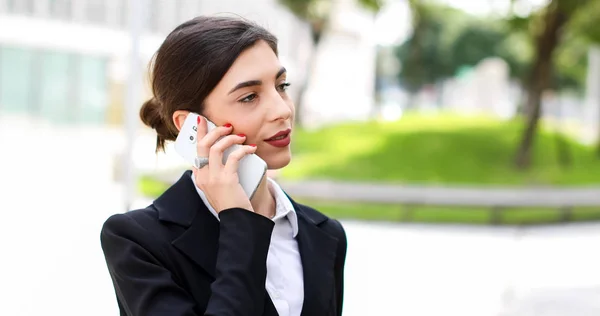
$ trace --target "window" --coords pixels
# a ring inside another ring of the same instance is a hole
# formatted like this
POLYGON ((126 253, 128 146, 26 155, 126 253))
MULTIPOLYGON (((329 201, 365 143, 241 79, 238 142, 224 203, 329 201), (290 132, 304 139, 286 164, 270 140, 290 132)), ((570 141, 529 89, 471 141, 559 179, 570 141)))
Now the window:
POLYGON ((76 105, 71 94, 74 91, 71 82, 75 82, 72 77, 71 59, 71 55, 61 52, 47 51, 42 53, 41 64, 41 69, 38 80, 40 80, 40 115, 54 122, 66 122, 73 121, 73 109, 76 105))
POLYGON ((0 108, 3 112, 18 113, 26 113, 30 108, 31 103, 32 73, 33 52, 30 49, 10 47, 0 47, 0 108))
POLYGON ((106 115, 108 103, 107 69, 107 63, 104 58, 92 56, 79 56, 79 65, 77 71, 77 76, 79 80, 78 92, 79 114, 79 121, 87 123, 104 123, 106 119, 106 115))

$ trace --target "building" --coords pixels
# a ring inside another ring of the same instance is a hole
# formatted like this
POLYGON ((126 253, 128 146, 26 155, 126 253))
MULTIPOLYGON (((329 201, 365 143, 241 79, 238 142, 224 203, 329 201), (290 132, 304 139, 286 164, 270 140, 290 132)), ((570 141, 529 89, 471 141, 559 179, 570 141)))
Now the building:
MULTIPOLYGON (((121 124, 123 120, 123 111, 129 67, 128 63, 131 38, 129 33, 130 11, 130 1, 120 0, 0 0, 0 115, 22 116, 43 119, 55 124, 121 124)), ((166 35, 178 24, 197 15, 233 11, 237 14, 254 20, 270 29, 279 37, 281 57, 292 76, 301 79, 304 74, 301 66, 311 53, 312 47, 308 25, 299 20, 273 0, 256 0, 252 1, 236 0, 142 0, 145 11, 136 13, 144 17, 143 33, 140 38, 140 71, 146 76, 148 62, 166 35)), ((142 93, 146 97, 149 91, 148 86, 144 85, 142 93)))

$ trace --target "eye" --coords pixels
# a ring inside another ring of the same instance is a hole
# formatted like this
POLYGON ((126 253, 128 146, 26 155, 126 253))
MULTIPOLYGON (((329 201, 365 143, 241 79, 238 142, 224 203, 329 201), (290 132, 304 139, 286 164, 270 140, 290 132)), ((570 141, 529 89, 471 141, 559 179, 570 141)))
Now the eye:
POLYGON ((245 97, 240 100, 239 101, 239 102, 244 103, 250 103, 254 101, 257 97, 257 95, 255 94, 251 94, 245 97))
POLYGON ((285 82, 277 86, 278 91, 283 92, 285 92, 287 89, 291 84, 289 82, 285 82))

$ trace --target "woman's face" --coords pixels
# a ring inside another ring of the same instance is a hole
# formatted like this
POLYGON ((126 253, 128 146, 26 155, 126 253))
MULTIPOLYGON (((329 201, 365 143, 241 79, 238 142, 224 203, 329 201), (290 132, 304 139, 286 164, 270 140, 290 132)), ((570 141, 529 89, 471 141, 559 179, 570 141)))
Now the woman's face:
POLYGON ((233 124, 233 134, 243 134, 247 136, 245 144, 257 144, 256 154, 266 162, 269 169, 278 169, 287 165, 291 158, 290 144, 294 113, 294 104, 286 92, 288 84, 286 80, 286 73, 277 56, 266 42, 260 40, 255 45, 241 53, 218 84, 206 98, 204 111, 202 114, 218 126, 228 123, 233 124))

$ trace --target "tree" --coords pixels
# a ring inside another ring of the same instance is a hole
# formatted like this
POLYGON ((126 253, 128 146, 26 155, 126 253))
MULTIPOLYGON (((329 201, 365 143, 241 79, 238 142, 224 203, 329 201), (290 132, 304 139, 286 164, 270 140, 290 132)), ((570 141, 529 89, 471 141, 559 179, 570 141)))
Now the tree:
POLYGON ((528 168, 531 164, 532 149, 541 112, 541 97, 544 90, 551 88, 553 84, 552 79, 555 75, 554 71, 554 54, 560 46, 564 29, 577 10, 582 8, 588 1, 586 0, 551 0, 538 17, 534 16, 530 17, 524 25, 533 30, 535 53, 532 65, 530 69, 528 78, 526 78, 527 99, 525 108, 526 112, 526 126, 521 138, 515 159, 515 164, 517 168, 522 169, 528 168))
MULTIPOLYGON (((581 94, 585 85, 587 52, 590 42, 600 43, 600 29, 597 25, 600 14, 600 1, 584 0, 550 0, 546 6, 525 17, 513 16, 506 19, 487 17, 483 19, 471 16, 462 11, 428 1, 409 0, 413 16, 413 35, 397 49, 397 56, 401 62, 402 68, 399 80, 406 89, 413 93, 421 89, 424 85, 433 84, 455 75, 465 66, 474 66, 484 58, 494 56, 500 57, 508 63, 512 79, 520 83, 526 92, 524 111, 526 115, 526 125, 515 156, 515 165, 522 170, 531 164, 531 151, 534 141, 541 110, 541 96, 544 90, 571 90, 581 94)), ((600 142, 597 147, 600 153, 600 142)), ((528 0, 513 0, 513 2, 528 0)), ((564 152, 558 154, 564 156, 564 152)))
POLYGON ((518 78, 522 75, 528 60, 522 52, 523 48, 527 42, 520 34, 512 34, 501 19, 482 18, 469 15, 463 11, 444 5, 430 2, 414 1, 412 10, 414 18, 413 32, 410 38, 396 49, 396 54, 402 65, 402 69, 399 75, 399 81, 409 92, 415 93, 425 85, 433 84, 454 76, 466 67, 474 66, 487 57, 497 56, 503 59, 509 64, 511 76, 518 78))
MULTIPOLYGON (((338 0, 278 0, 280 4, 286 7, 296 16, 302 20, 306 21, 310 26, 314 48, 318 47, 323 33, 328 26, 330 19, 333 2, 338 0)), ((384 0, 354 0, 367 9, 377 13, 382 6, 384 0)), ((306 89, 308 85, 309 76, 307 75, 305 79, 301 84, 299 90, 298 98, 295 103, 298 113, 302 106, 306 89)), ((309 75, 315 61, 315 56, 313 53, 309 58, 307 67, 309 75)), ((302 123, 300 114, 295 116, 296 123, 300 125, 302 123)))
POLYGON ((441 79, 446 78, 452 75, 452 60, 449 55, 450 49, 444 38, 448 37, 448 30, 447 26, 461 24, 456 22, 464 20, 466 15, 461 11, 442 5, 412 0, 410 4, 412 13, 413 29, 411 37, 396 49, 396 55, 402 66, 399 76, 399 81, 411 94, 416 92, 425 85, 434 83, 441 79))
MULTIPOLYGON (((583 8, 577 11, 574 16, 571 25, 572 33, 579 34, 582 36, 571 36, 575 39, 573 41, 580 49, 576 52, 568 52, 569 55, 565 54, 564 63, 572 67, 575 76, 580 76, 585 78, 587 65, 580 65, 583 63, 572 62, 579 60, 586 60, 588 51, 591 45, 600 45, 600 29, 598 26, 598 18, 600 15, 600 1, 588 1, 587 5, 583 8)), ((600 133, 598 136, 597 151, 598 157, 600 157, 600 133)), ((600 120, 600 116, 596 119, 600 120)))

